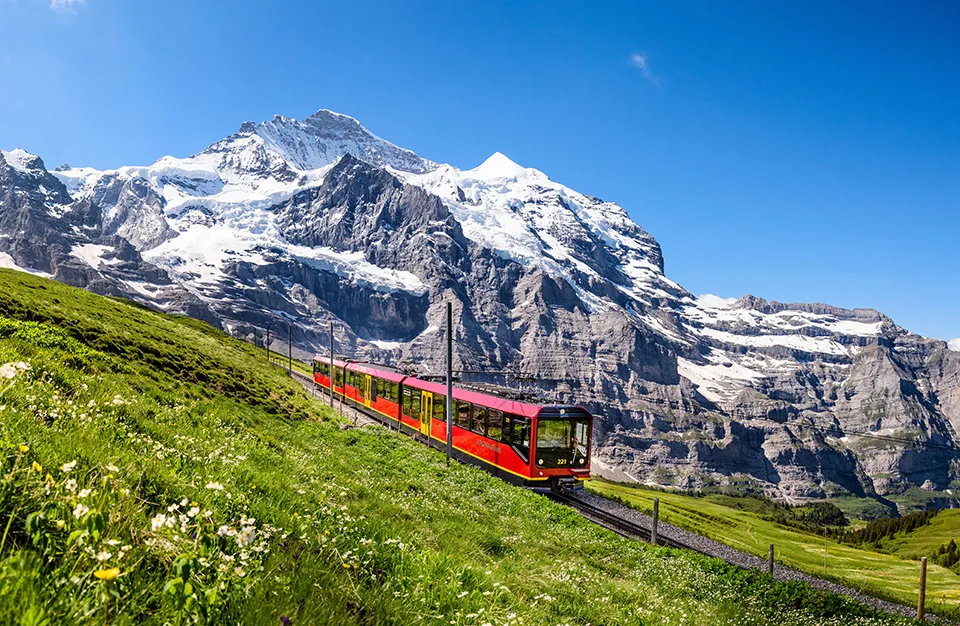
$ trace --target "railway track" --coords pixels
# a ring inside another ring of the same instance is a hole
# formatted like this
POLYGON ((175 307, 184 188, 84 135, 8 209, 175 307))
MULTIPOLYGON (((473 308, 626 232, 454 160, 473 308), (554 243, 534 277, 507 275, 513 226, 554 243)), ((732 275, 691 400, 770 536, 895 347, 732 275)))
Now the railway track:
MULTIPOLYGON (((572 494, 552 492, 548 497, 553 500, 576 509, 580 514, 591 521, 627 538, 636 539, 649 542, 652 534, 651 530, 641 525, 627 520, 614 513, 584 501, 572 494)), ((678 540, 658 534, 657 544, 677 548, 696 550, 697 549, 678 540)))

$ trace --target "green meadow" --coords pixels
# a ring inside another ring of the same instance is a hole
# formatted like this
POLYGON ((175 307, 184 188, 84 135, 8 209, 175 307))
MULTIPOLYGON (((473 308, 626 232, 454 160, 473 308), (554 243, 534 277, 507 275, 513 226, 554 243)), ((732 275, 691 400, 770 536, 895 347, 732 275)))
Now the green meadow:
MULTIPOLYGON (((751 499, 717 495, 698 497, 676 493, 668 493, 594 480, 587 485, 590 491, 613 498, 643 511, 652 512, 653 498, 660 498, 660 516, 662 520, 755 555, 767 558, 769 544, 774 543, 777 562, 814 575, 824 576, 824 536, 765 520, 757 510, 750 510, 751 499)), ((929 554, 943 542, 959 536, 960 518, 952 510, 937 515, 931 524, 893 542, 900 547, 893 555, 858 548, 828 539, 826 543, 826 578, 878 596, 910 605, 916 604, 920 569, 918 561, 908 559, 929 549, 929 554)), ((960 614, 960 575, 931 563, 928 568, 926 599, 928 610, 954 615, 960 614)))
POLYGON ((387 429, 354 427, 341 420, 268 361, 264 352, 192 319, 167 315, 14 271, 0 272, 0 623, 33 626, 69 624, 186 624, 477 625, 679 625, 683 624, 872 625, 907 623, 842 598, 737 569, 701 555, 629 541, 587 522, 567 508, 463 465, 446 466, 443 456, 387 429))

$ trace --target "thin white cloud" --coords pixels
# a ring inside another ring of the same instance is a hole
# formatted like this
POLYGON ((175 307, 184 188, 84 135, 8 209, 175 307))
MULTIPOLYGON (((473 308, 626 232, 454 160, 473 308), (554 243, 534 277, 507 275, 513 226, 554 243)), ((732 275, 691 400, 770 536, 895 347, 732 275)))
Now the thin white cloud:
POLYGON ((634 53, 630 55, 629 60, 632 65, 640 70, 644 78, 650 81, 655 85, 659 84, 659 79, 653 74, 648 56, 644 53, 634 53))
POLYGON ((54 10, 75 12, 76 7, 85 3, 85 0, 51 0, 50 8, 54 10))

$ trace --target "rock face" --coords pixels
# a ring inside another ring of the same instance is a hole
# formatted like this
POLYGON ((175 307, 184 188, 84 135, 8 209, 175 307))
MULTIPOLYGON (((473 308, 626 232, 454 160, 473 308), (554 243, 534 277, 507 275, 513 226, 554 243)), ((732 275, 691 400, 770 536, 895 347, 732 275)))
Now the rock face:
POLYGON ((616 204, 581 194, 497 153, 472 171, 435 163, 378 138, 350 117, 323 110, 302 121, 281 117, 260 124, 244 123, 237 132, 189 158, 164 157, 151 166, 102 171, 64 167, 49 173, 40 159, 20 150, 0 153, 0 265, 38 273, 102 293, 123 295, 162 310, 197 316, 247 339, 262 341, 266 330, 284 344, 290 327, 298 355, 326 350, 329 324, 335 321, 337 352, 353 357, 407 365, 428 373, 442 371, 444 303, 452 301, 455 319, 455 369, 489 374, 463 374, 503 383, 505 371, 534 376, 543 394, 584 404, 598 416, 594 449, 595 468, 612 477, 685 487, 746 483, 785 499, 846 495, 893 495, 915 488, 947 491, 960 473, 953 450, 960 425, 960 346, 912 335, 876 310, 846 310, 820 304, 782 304, 747 295, 737 300, 694 296, 665 276, 660 246, 616 204))

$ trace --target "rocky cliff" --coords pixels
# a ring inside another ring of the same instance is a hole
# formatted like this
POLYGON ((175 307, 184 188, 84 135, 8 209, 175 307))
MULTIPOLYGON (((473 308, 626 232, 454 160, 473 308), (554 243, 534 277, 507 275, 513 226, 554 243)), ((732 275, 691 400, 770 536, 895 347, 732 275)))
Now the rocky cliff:
POLYGON ((40 159, 21 150, 0 153, 0 263, 108 294, 124 295, 159 309, 197 316, 253 341, 269 329, 283 341, 289 323, 300 354, 325 349, 328 323, 336 322, 338 352, 438 372, 442 367, 443 311, 446 301, 455 304, 455 369, 532 374, 545 394, 585 404, 598 415, 594 466, 612 477, 686 487, 745 483, 784 499, 847 495, 893 495, 917 488, 945 497, 960 472, 953 449, 960 420, 960 353, 943 342, 916 336, 873 309, 846 310, 820 304, 782 304, 747 295, 737 300, 694 296, 666 276, 660 245, 616 204, 581 194, 497 153, 472 171, 436 163, 382 140, 348 116, 322 110, 304 121, 280 117, 260 124, 244 123, 237 133, 188 158, 165 157, 150 166, 103 171, 65 167, 49 172, 40 159))

